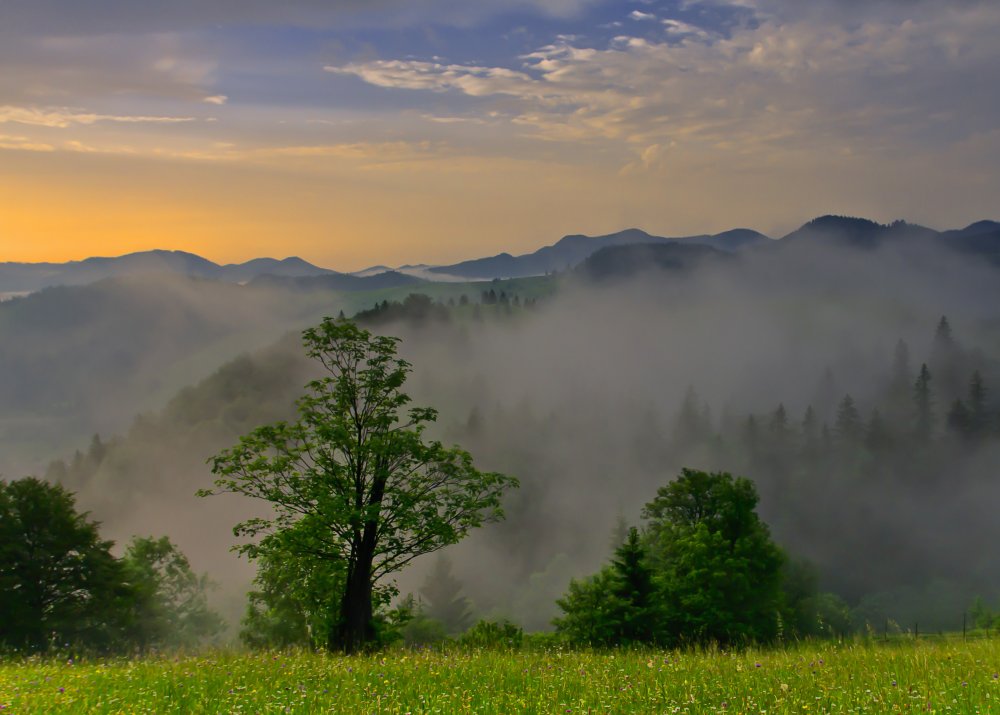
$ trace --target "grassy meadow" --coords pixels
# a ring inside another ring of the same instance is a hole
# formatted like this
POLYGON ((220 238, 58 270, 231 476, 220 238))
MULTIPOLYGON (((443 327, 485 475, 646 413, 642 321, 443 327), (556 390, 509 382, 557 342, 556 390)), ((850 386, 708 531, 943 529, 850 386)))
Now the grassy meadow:
POLYGON ((1000 641, 973 641, 807 644, 785 650, 684 653, 671 652, 453 651, 437 652, 392 651, 373 656, 339 657, 305 653, 218 653, 202 656, 153 658, 137 660, 10 660, 0 663, 0 712, 7 713, 700 713, 1000 713, 1000 641))

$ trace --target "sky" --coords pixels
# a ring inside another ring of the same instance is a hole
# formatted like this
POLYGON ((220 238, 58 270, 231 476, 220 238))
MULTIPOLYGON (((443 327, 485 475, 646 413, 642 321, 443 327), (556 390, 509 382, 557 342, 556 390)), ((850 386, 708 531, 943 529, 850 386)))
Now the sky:
POLYGON ((672 237, 748 226, 778 237, 816 215, 835 213, 953 228, 1000 214, 1000 92, 994 73, 1000 65, 1000 4, 994 0, 274 0, 0 0, 0 261, 59 261, 161 248, 191 251, 220 262, 295 255, 327 267, 354 271, 374 264, 445 263, 507 251, 526 253, 570 233, 601 234, 633 226, 672 237))

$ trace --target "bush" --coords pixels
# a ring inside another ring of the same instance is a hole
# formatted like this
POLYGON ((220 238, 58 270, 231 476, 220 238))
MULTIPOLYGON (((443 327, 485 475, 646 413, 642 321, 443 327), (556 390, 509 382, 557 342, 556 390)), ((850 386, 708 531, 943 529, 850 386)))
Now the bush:
POLYGON ((521 647, 524 639, 524 632, 519 626, 507 620, 497 621, 491 621, 481 620, 460 637, 459 643, 464 646, 476 648, 507 648, 516 649, 521 647))
POLYGON ((404 643, 407 647, 425 647, 439 644, 447 640, 446 629, 443 623, 419 612, 409 620, 402 629, 402 635, 404 643))

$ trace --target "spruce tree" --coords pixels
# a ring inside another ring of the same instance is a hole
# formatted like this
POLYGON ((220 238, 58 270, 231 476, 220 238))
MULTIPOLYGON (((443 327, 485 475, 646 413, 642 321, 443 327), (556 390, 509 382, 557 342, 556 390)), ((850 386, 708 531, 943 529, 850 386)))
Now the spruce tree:
POLYGON ((620 630, 619 643, 626 644, 649 643, 654 640, 655 619, 653 611, 654 599, 653 573, 647 564, 645 550, 637 529, 633 527, 629 530, 626 540, 617 548, 611 565, 615 578, 612 593, 620 605, 621 611, 617 620, 620 630))
POLYGON ((861 418, 853 399, 850 395, 845 395, 838 406, 834 430, 838 445, 842 448, 849 448, 855 446, 862 440, 863 432, 861 418))
POLYGON ((908 345, 900 338, 895 348, 887 397, 888 417, 893 423, 902 424, 905 420, 909 410, 911 394, 911 388, 914 382, 914 378, 908 345))
POLYGON ((471 603, 462 593, 462 584, 453 574, 451 560, 445 555, 439 555, 419 591, 426 603, 424 615, 441 623, 450 636, 464 631, 472 624, 471 603))
POLYGON ((946 423, 949 430, 956 436, 962 438, 969 438, 972 433, 972 424, 971 413, 962 400, 956 399, 949 410, 946 419, 946 423))
POLYGON ((875 409, 872 413, 866 429, 865 440, 865 445, 869 451, 876 455, 886 451, 892 447, 892 439, 891 434, 885 422, 882 418, 879 410, 875 409))
POLYGON ((970 435, 976 438, 982 437, 988 428, 989 422, 987 403, 987 391, 980 373, 977 369, 973 374, 969 388, 969 427, 970 435))
POLYGON ((787 412, 782 402, 772 414, 769 423, 768 427, 771 439, 780 444, 787 441, 789 437, 789 433, 787 412))
POLYGON ((915 437, 920 444, 926 444, 931 437, 933 430, 933 397, 931 387, 932 376, 925 362, 921 368, 914 386, 915 428, 915 437))
POLYGON ((963 363, 962 350, 954 337, 953 332, 947 317, 942 316, 936 329, 932 345, 931 360, 930 362, 936 376, 939 396, 946 401, 960 397, 964 391, 962 383, 963 363))
POLYGON ((697 393, 693 387, 689 386, 687 390, 675 423, 673 437, 675 449, 683 451, 688 450, 704 441, 708 431, 703 421, 703 415, 699 407, 697 393))
POLYGON ((802 452, 806 459, 810 459, 816 456, 819 446, 819 433, 818 424, 815 411, 810 404, 805 411, 801 424, 802 452))

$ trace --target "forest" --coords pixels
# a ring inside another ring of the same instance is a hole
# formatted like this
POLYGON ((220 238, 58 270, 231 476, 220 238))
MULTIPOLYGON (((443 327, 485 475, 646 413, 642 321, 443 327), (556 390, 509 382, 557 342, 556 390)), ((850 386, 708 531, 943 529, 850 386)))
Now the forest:
MULTIPOLYGON (((816 372, 807 393, 792 393, 769 409, 741 413, 730 404, 714 405, 689 382, 669 414, 630 395, 629 405, 641 415, 638 429, 626 434, 630 462, 604 484, 605 506, 593 519, 606 528, 595 530, 547 508, 564 493, 547 476, 539 450, 564 438, 565 421, 541 418, 534 405, 474 404, 463 415, 452 407, 434 435, 464 445, 494 468, 517 475, 522 485, 504 498, 506 519, 424 563, 422 579, 404 576, 392 602, 398 636, 417 644, 460 635, 474 625, 540 632, 596 643, 621 642, 624 636, 579 629, 579 611, 589 588, 610 594, 617 568, 653 548, 658 527, 649 502, 686 464, 703 474, 744 476, 758 500, 761 526, 774 541, 775 600, 769 613, 784 612, 783 635, 831 635, 872 631, 950 631, 964 624, 991 627, 997 587, 988 549, 968 545, 988 543, 992 520, 978 503, 996 489, 992 470, 1000 441, 1000 420, 990 388, 998 362, 954 329, 947 315, 928 322, 921 354, 898 337, 884 363, 855 380, 828 367, 816 372), (469 555, 503 549, 504 561, 492 561, 493 581, 468 564, 469 555), (642 493, 636 481, 655 485, 642 493)), ((139 418, 125 436, 94 440, 70 460, 54 460, 44 477, 82 495, 103 514, 128 514, 156 493, 159 507, 174 500, 205 510, 192 491, 206 486, 204 460, 254 426, 290 416, 303 382, 315 375, 292 335, 271 348, 236 360, 196 387, 183 390, 161 413, 139 418)), ((470 331, 523 330, 525 323, 542 320, 559 297, 540 302, 493 289, 440 301, 414 293, 401 302, 382 301, 354 318, 380 332, 404 332, 407 341, 468 346, 470 331)), ((324 576, 263 558, 243 617, 242 642, 259 646, 319 643, 317 622, 329 617, 309 606, 309 593, 287 601, 296 579, 336 580, 336 569, 324 576)), ((219 568, 197 577, 178 548, 165 541, 183 564, 193 597, 208 614, 196 639, 219 642, 221 618, 207 608, 213 580, 226 586, 246 575, 219 568)), ((609 429, 589 436, 594 456, 621 448, 609 429)), ((415 388, 436 392, 437 375, 416 373, 415 388)), ((779 635, 773 624, 749 639, 766 641, 779 635)), ((240 608, 236 598, 221 606, 232 621, 240 608)), ((247 513, 244 506, 229 502, 225 513, 247 513)), ((149 634, 131 636, 133 644, 149 641, 149 634)), ((647 636, 675 643, 678 636, 647 636)))

